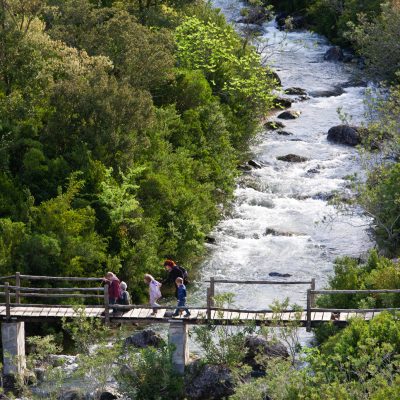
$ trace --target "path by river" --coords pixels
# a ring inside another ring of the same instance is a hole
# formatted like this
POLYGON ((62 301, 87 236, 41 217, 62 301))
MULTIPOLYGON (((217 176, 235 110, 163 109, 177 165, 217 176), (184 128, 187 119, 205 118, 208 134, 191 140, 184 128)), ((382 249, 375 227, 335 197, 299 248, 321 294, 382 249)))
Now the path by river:
MULTIPOLYGON (((351 85, 356 70, 354 66, 324 61, 323 56, 330 44, 322 37, 305 31, 284 33, 276 29, 274 21, 263 24, 263 38, 268 40, 268 62, 276 70, 282 81, 283 88, 296 87, 304 88, 310 95, 309 100, 293 104, 292 109, 301 111, 301 116, 297 120, 286 121, 284 130, 291 132, 290 136, 279 135, 272 131, 262 132, 252 150, 253 158, 262 162, 264 168, 251 170, 238 181, 231 213, 220 222, 213 232, 217 244, 209 246, 209 254, 200 269, 199 283, 212 276, 222 279, 270 279, 269 272, 291 273, 293 280, 309 280, 316 277, 317 287, 324 287, 333 270, 333 262, 337 256, 346 255, 357 256, 373 245, 367 231, 367 220, 361 214, 346 218, 337 216, 328 224, 322 222, 325 218, 329 219, 335 212, 326 199, 331 193, 348 185, 347 176, 360 170, 360 162, 355 149, 330 143, 326 139, 328 129, 340 123, 338 108, 352 115, 355 124, 363 117, 363 97, 365 88, 351 85), (286 163, 275 158, 290 153, 307 157, 309 161, 302 163, 286 163), (265 234, 267 228, 282 232, 291 232, 290 236, 265 234), (343 94, 326 96, 326 91, 335 91, 339 87, 343 88, 343 94)), ((283 299, 288 295, 292 301, 304 306, 306 287, 280 286, 245 286, 233 285, 221 287, 221 291, 231 291, 236 294, 235 305, 248 308, 266 308, 275 299, 283 299)), ((242 4, 234 0, 214 0, 214 5, 220 8, 230 22, 238 21, 242 4)), ((195 284, 193 300, 198 303, 205 299, 205 284, 195 284)))

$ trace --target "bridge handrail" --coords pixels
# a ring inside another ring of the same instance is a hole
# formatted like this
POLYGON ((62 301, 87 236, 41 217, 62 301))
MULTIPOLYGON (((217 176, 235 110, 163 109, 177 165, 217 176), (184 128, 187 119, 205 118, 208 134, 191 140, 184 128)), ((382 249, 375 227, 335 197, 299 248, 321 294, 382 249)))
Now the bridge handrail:
POLYGON ((4 276, 0 276, 0 281, 8 280, 13 279, 17 279, 18 276, 20 279, 31 280, 44 280, 65 281, 70 281, 93 282, 98 282, 102 281, 102 278, 96 277, 65 277, 47 276, 27 275, 21 274, 17 272, 15 275, 4 276))
POLYGON ((400 308, 396 308, 394 307, 392 308, 369 308, 371 309, 355 308, 344 309, 334 308, 311 308, 310 311, 313 312, 328 312, 339 313, 344 312, 342 313, 349 312, 354 313, 363 312, 361 313, 368 312, 372 312, 393 311, 400 311, 400 308))
MULTIPOLYGON (((22 292, 36 291, 37 292, 66 292, 75 291, 92 292, 96 291, 96 292, 105 290, 104 289, 104 287, 88 288, 79 288, 75 287, 71 288, 37 288, 29 287, 13 286, 9 285, 8 287, 9 289, 18 290, 22 292)), ((0 288, 4 288, 7 286, 5 285, 0 285, 0 288)))
POLYGON ((257 280, 237 280, 213 279, 215 280, 205 281, 206 282, 223 283, 244 284, 308 284, 308 285, 312 284, 312 281, 277 281, 257 280))
POLYGON ((400 289, 379 289, 363 290, 365 289, 359 290, 353 290, 348 289, 344 290, 311 290, 311 294, 363 294, 384 293, 400 293, 400 289))

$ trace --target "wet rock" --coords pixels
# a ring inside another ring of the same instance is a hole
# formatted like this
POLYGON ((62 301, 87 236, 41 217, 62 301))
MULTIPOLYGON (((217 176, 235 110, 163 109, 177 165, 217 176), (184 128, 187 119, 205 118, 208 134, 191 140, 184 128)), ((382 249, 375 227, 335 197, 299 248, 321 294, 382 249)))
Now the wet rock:
POLYGON ((305 17, 300 15, 290 15, 287 13, 285 13, 281 12, 283 13, 278 13, 275 18, 277 23, 278 29, 283 30, 287 30, 291 31, 294 30, 305 29, 307 25, 305 17))
POLYGON ((271 79, 271 78, 276 81, 277 85, 277 86, 281 86, 282 84, 281 80, 279 76, 276 71, 274 71, 270 69, 266 69, 266 74, 267 78, 271 79))
POLYGON ((255 7, 247 7, 242 9, 241 11, 241 15, 242 17, 238 20, 235 22, 240 23, 259 25, 263 24, 263 23, 269 19, 271 15, 269 11, 265 9, 266 8, 261 6, 257 6, 255 7))
POLYGON ((272 272, 268 274, 270 275, 268 276, 275 277, 282 277, 286 278, 287 277, 291 277, 292 275, 287 273, 281 274, 283 273, 276 272, 272 272))
POLYGON ((81 390, 75 389, 71 389, 62 393, 58 398, 58 400, 85 400, 85 396, 86 397, 82 392, 81 390))
POLYGON ((284 156, 278 156, 277 159, 281 161, 289 162, 293 162, 298 163, 308 161, 308 158, 294 154, 288 154, 284 156))
POLYGON ((246 164, 240 164, 242 165, 238 165, 237 169, 239 169, 239 170, 247 172, 252 170, 252 167, 250 165, 246 164))
POLYGON ((195 400, 206 400, 221 399, 230 396, 234 393, 234 385, 230 370, 226 367, 222 365, 202 365, 200 361, 197 361, 188 366, 188 372, 185 379, 185 391, 188 398, 195 400))
POLYGON ((285 126, 282 122, 278 121, 267 121, 264 125, 265 128, 271 130, 276 130, 282 128, 286 127, 285 126))
POLYGON ((265 366, 257 362, 256 358, 263 356, 266 358, 265 362, 268 362, 268 358, 288 358, 289 354, 286 348, 282 343, 278 342, 271 342, 267 340, 263 335, 253 335, 246 336, 245 342, 245 346, 247 350, 244 362, 249 365, 255 370, 264 370, 265 366))
POLYGON ((333 127, 329 129, 327 139, 332 142, 351 146, 355 146, 361 143, 361 139, 359 131, 360 128, 354 126, 344 125, 339 125, 333 127))
POLYGON ((346 91, 341 87, 338 86, 328 90, 323 90, 311 91, 310 94, 311 96, 316 97, 334 97, 342 95, 346 91))
POLYGON ((273 100, 273 104, 274 108, 289 108, 292 106, 293 100, 291 99, 286 98, 282 97, 277 97, 273 100))
POLYGON ((287 136, 293 135, 293 133, 283 130, 279 130, 278 129, 277 134, 287 136))
POLYGON ((314 168, 307 170, 307 174, 317 174, 321 172, 317 169, 315 168, 314 168))
POLYGON ((313 196, 312 195, 312 199, 317 200, 329 201, 333 199, 335 195, 334 193, 325 193, 319 192, 321 193, 318 193, 313 196))
POLYGON ((217 242, 215 238, 211 236, 205 236, 205 242, 211 244, 216 244, 217 242))
POLYGON ((258 162, 254 160, 250 160, 249 159, 248 164, 251 166, 257 169, 261 169, 262 167, 261 163, 258 162))
POLYGON ((289 111, 285 111, 280 114, 279 114, 277 118, 283 119, 286 120, 294 119, 298 118, 301 114, 301 112, 300 111, 288 110, 289 111))
POLYGON ((344 57, 344 54, 342 50, 339 46, 334 46, 330 48, 329 48, 324 55, 324 60, 336 62, 343 61, 344 57))
POLYGON ((125 339, 125 345, 130 345, 139 348, 144 348, 150 346, 157 347, 161 347, 164 343, 164 341, 157 333, 150 329, 145 329, 134 334, 130 336, 125 339))
POLYGON ((121 394, 118 393, 115 389, 111 388, 107 388, 101 392, 98 398, 100 399, 98 400, 114 400, 122 398, 121 394))
POLYGON ((289 88, 286 88, 284 92, 289 95, 294 95, 305 96, 307 95, 307 91, 305 89, 297 87, 293 87, 289 88))
POLYGON ((287 237, 293 236, 297 236, 295 233, 291 232, 285 232, 279 231, 275 229, 271 228, 266 228, 266 229, 263 235, 265 236, 269 235, 276 236, 289 236, 287 237))

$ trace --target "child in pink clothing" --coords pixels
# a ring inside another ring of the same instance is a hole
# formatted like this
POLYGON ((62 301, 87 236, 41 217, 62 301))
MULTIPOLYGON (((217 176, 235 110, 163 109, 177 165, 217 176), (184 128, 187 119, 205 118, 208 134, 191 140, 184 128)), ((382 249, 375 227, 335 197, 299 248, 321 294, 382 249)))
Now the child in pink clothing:
POLYGON ((163 285, 157 281, 149 274, 145 274, 144 276, 144 280, 149 286, 149 290, 150 304, 153 308, 153 312, 151 315, 155 316, 157 314, 157 310, 159 306, 159 304, 157 304, 157 300, 161 298, 162 297, 161 293, 160 288, 163 285))

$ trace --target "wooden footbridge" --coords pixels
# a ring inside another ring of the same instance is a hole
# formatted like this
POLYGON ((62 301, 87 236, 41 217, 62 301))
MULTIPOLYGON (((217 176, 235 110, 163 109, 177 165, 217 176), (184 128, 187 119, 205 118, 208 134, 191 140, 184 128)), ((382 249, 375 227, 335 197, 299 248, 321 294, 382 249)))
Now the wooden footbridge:
POLYGON ((353 316, 369 320, 381 312, 389 310, 394 311, 399 309, 339 309, 317 308, 315 304, 316 296, 321 294, 338 295, 371 295, 400 294, 400 289, 364 290, 315 290, 315 279, 308 281, 247 281, 210 279, 204 307, 194 307, 189 303, 191 315, 187 318, 179 317, 172 318, 172 311, 176 306, 160 306, 156 315, 152 314, 153 310, 150 306, 138 305, 109 305, 108 285, 101 286, 102 278, 58 277, 23 275, 18 272, 14 275, 0 278, 0 298, 4 298, 4 302, 0 304, 0 313, 3 354, 3 371, 5 375, 13 375, 21 373, 25 367, 25 322, 33 321, 40 322, 81 317, 83 307, 85 316, 102 319, 106 324, 115 323, 169 323, 169 342, 174 346, 173 362, 178 372, 182 373, 189 358, 188 343, 188 325, 193 324, 257 325, 306 327, 308 331, 313 327, 330 321, 338 325, 346 325, 353 316), (253 285, 307 285, 306 307, 294 310, 250 309, 241 309, 218 307, 215 303, 216 286, 222 284, 253 285), (82 306, 72 306, 71 302, 82 306), (35 298, 35 303, 29 300, 35 298))
MULTIPOLYGON (((310 330, 310 328, 329 321, 339 325, 347 324, 350 318, 358 317, 369 320, 384 310, 397 310, 395 309, 344 309, 316 308, 315 303, 316 296, 322 294, 340 295, 347 294, 375 294, 395 293, 400 294, 400 289, 364 290, 315 290, 315 279, 308 281, 256 281, 222 280, 211 278, 207 290, 206 305, 202 307, 192 307, 188 304, 191 314, 188 318, 180 316, 175 319, 180 319, 186 324, 223 324, 242 325, 251 324, 277 326, 297 324, 310 330), (270 309, 242 309, 217 307, 214 302, 216 284, 259 285, 308 285, 306 308, 294 310, 284 310, 274 311, 270 309)), ((58 277, 23 275, 17 272, 14 276, 0 277, 0 281, 8 280, 0 287, 0 296, 4 296, 5 302, 0 304, 0 320, 5 321, 42 321, 66 318, 74 318, 81 314, 77 306, 65 304, 72 301, 84 305, 87 317, 101 318, 106 323, 133 323, 137 322, 158 323, 169 323, 175 306, 161 306, 155 316, 151 307, 147 305, 109 305, 108 296, 108 285, 100 286, 102 278, 58 277), (45 304, 32 303, 27 300, 32 299, 45 299, 45 304), (68 282, 62 287, 54 287, 54 282, 68 282), (63 304, 56 304, 60 299, 63 304)))

